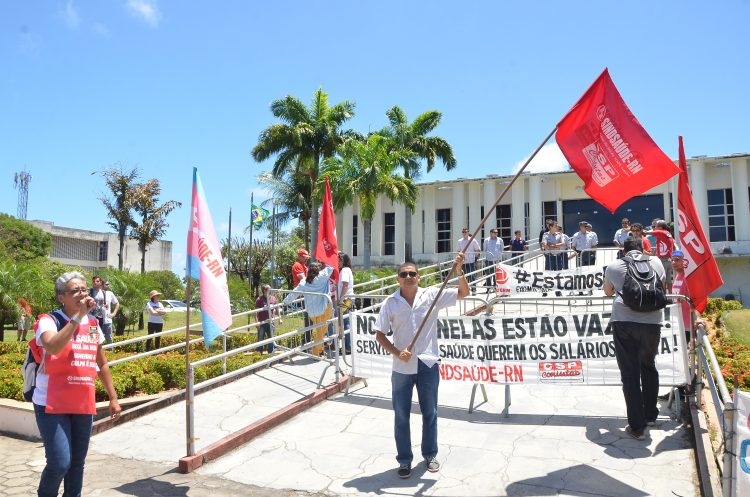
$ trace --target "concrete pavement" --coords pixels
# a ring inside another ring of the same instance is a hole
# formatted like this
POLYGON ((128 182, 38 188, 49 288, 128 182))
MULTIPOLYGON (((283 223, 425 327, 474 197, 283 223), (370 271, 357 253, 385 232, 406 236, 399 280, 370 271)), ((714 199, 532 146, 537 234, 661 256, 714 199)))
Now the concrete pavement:
MULTIPOLYGON (((223 478, 209 475, 193 474, 186 475, 178 473, 173 464, 158 464, 98 454, 89 453, 86 462, 83 497, 120 497, 127 496, 150 497, 164 496, 215 497, 314 497, 323 495, 292 491, 281 491, 239 483, 223 478)), ((0 496, 20 496, 25 497, 35 495, 41 472, 44 467, 44 451, 41 443, 31 442, 0 436, 0 496)))

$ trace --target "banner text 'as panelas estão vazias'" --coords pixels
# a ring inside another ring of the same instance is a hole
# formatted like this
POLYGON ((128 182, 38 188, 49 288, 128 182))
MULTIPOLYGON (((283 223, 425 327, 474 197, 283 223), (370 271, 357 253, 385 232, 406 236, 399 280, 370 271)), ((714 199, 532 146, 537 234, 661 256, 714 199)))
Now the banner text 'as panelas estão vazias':
MULTIPOLYGON (((437 328, 441 378, 450 381, 465 381, 477 383, 582 383, 593 385, 620 385, 620 376, 616 361, 608 312, 591 311, 573 315, 532 315, 469 317, 442 317, 437 319, 437 328)), ((657 360, 661 385, 681 385, 687 382, 687 364, 684 334, 680 316, 669 306, 663 324, 657 360)), ((393 359, 376 341, 373 325, 377 316, 373 314, 355 314, 353 331, 354 374, 363 377, 390 374, 393 359)))

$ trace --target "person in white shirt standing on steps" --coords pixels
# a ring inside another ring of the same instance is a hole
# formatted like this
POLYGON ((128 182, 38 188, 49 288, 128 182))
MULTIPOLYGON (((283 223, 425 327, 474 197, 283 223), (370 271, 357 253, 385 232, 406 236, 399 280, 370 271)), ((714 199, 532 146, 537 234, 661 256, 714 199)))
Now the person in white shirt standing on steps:
POLYGON ((498 229, 493 227, 490 231, 490 236, 484 240, 483 247, 486 259, 485 276, 485 286, 490 287, 495 287, 495 268, 494 266, 496 262, 501 262, 502 253, 504 249, 504 244, 503 239, 498 237, 498 229))
POLYGON ((470 238, 470 233, 468 228, 462 228, 462 238, 458 240, 458 252, 464 251, 463 271, 466 275, 467 280, 471 288, 472 295, 476 292, 474 271, 476 270, 476 258, 481 249, 477 240, 475 239, 471 240, 472 244, 469 244, 470 238))

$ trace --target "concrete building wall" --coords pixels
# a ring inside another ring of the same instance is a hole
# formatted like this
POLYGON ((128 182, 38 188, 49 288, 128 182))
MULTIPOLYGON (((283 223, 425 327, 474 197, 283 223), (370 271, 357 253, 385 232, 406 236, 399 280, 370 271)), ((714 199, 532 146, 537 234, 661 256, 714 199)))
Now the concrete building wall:
MULTIPOLYGON (((698 157, 687 160, 694 200, 705 232, 709 236, 709 216, 707 190, 732 188, 735 229, 735 240, 723 241, 712 241, 711 245, 723 272, 725 267, 731 274, 724 275, 727 282, 716 294, 750 295, 741 282, 750 280, 750 197, 748 179, 750 172, 750 154, 738 154, 730 156, 698 157)), ((413 220, 413 252, 415 260, 423 263, 444 260, 448 254, 437 254, 437 233, 436 212, 440 209, 451 209, 451 248, 454 249, 462 227, 476 228, 482 207, 487 211, 512 177, 491 175, 484 177, 435 182, 419 185, 419 198, 413 220)), ((530 241, 536 240, 542 222, 544 202, 556 202, 558 215, 562 215, 563 201, 590 198, 583 190, 583 182, 573 171, 521 175, 500 203, 511 205, 512 230, 526 228, 530 241), (529 203, 528 226, 524 226, 525 216, 523 211, 525 202, 529 203)), ((403 250, 402 207, 380 198, 373 221, 372 246, 372 264, 377 265, 394 265, 400 262, 403 250), (383 212, 396 212, 396 255, 383 255, 383 212)), ((662 195, 663 200, 660 205, 668 221, 670 216, 670 193, 676 190, 677 181, 669 181, 652 189, 643 195, 662 195)), ((629 218, 648 224, 655 215, 651 212, 627 212, 629 218)), ((360 230, 358 255, 352 259, 356 266, 362 263, 364 238, 360 230)), ((351 214, 340 218, 343 224, 339 233, 351 233, 351 214)), ((577 226, 565 226, 566 234, 575 233, 577 226)), ((611 240, 612 233, 601 233, 600 240, 611 240)), ((494 213, 488 221, 488 226, 496 226, 494 213)), ((360 211, 355 203, 351 211, 355 214, 360 211)))
MULTIPOLYGON (((118 266, 119 241, 116 234, 99 232, 56 226, 52 222, 35 220, 31 224, 51 234, 53 247, 50 259, 66 264, 79 266, 91 271, 102 268, 118 266)), ((172 241, 158 240, 149 246, 146 252, 145 265, 146 271, 163 270, 171 270, 172 262, 172 241)), ((140 271, 141 254, 136 240, 128 238, 123 249, 124 256, 123 269, 134 271, 140 271)))

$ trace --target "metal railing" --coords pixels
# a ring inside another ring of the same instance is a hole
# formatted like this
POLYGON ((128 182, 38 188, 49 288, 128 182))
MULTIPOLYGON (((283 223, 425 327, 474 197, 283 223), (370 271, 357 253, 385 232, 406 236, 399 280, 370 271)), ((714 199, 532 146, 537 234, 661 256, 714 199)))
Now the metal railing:
MULTIPOLYGON (((189 363, 187 369, 186 408, 187 456, 195 455, 195 422, 194 399, 196 391, 207 387, 270 365, 295 356, 302 355, 319 361, 328 363, 321 374, 317 387, 321 386, 325 375, 330 367, 335 367, 335 378, 337 382, 342 372, 339 364, 340 354, 340 344, 338 338, 340 334, 338 317, 332 317, 325 321, 311 324, 290 332, 275 336, 241 347, 189 363), (221 359, 225 364, 227 358, 253 350, 272 343, 283 352, 228 373, 225 370, 223 374, 196 384, 195 379, 195 371, 197 367, 203 366, 221 359), (307 332, 322 327, 333 327, 334 333, 330 335, 326 333, 322 339, 306 342, 294 347, 281 346, 275 342, 284 339, 303 335, 307 332), (308 350, 314 347, 333 343, 333 357, 326 356, 320 357, 309 353, 308 350)), ((322 293, 272 289, 270 293, 295 293, 301 295, 300 300, 306 295, 324 298, 328 306, 333 310, 333 304, 330 295, 322 293)), ((280 307, 284 304, 275 304, 270 307, 280 307)), ((303 311, 296 311, 289 314, 298 314, 303 311)))
POLYGON ((733 453, 735 408, 733 398, 727 387, 719 364, 704 328, 702 324, 697 327, 697 345, 699 361, 698 365, 700 372, 696 386, 696 393, 697 403, 700 408, 701 393, 705 386, 701 380, 705 379, 707 383, 721 430, 723 452, 722 459, 722 475, 721 480, 722 496, 731 497, 735 478, 733 473, 734 467, 734 458, 738 456, 733 453))

